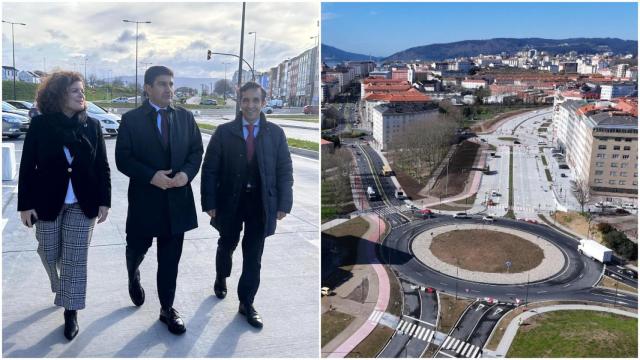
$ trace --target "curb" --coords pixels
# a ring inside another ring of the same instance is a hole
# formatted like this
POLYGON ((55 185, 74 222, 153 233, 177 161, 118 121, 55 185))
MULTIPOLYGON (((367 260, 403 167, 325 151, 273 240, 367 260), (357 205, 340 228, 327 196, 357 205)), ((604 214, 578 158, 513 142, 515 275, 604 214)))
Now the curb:
MULTIPOLYGON (((289 149, 291 153, 301 156, 318 160, 320 158, 319 153, 319 152, 306 149, 298 148, 289 146, 289 149)), ((199 128, 201 132, 209 135, 213 135, 214 131, 214 130, 199 128)))

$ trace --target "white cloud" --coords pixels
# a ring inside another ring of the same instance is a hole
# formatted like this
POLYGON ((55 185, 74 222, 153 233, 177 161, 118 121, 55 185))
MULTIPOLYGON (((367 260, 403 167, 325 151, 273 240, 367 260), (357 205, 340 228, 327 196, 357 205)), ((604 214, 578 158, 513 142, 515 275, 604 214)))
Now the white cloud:
MULTIPOLYGON (((3 17, 27 23, 26 27, 15 27, 16 49, 16 66, 21 69, 42 70, 45 59, 48 70, 54 67, 73 68, 73 63, 84 62, 72 54, 86 54, 88 58, 87 73, 94 71, 100 76, 110 70, 113 75, 132 75, 134 71, 136 25, 121 20, 151 21, 151 24, 139 24, 138 61, 172 66, 176 76, 184 77, 199 76, 224 77, 224 62, 237 63, 237 59, 230 57, 215 57, 213 61, 206 61, 206 50, 238 54, 240 41, 241 3, 67 3, 4 3, 2 5, 3 17)), ((258 3, 248 2, 246 6, 245 23, 244 57, 250 64, 253 59, 253 35, 246 35, 251 31, 257 31, 255 64, 258 70, 265 71, 289 57, 293 57, 314 45, 315 40, 309 38, 318 34, 319 6, 315 3, 258 3)), ((11 27, 3 23, 3 63, 11 62, 11 27)))

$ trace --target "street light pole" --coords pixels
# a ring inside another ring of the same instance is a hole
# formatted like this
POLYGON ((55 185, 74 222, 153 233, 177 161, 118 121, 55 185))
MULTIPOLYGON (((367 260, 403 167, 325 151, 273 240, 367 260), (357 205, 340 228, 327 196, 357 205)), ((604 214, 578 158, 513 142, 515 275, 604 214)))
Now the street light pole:
POLYGON ((139 24, 149 24, 152 22, 148 21, 126 20, 122 20, 123 22, 130 23, 135 23, 136 25, 136 44, 135 65, 135 107, 137 107, 138 101, 138 46, 138 42, 139 24))
POLYGON ((12 64, 13 70, 13 100, 17 100, 16 97, 16 75, 17 71, 15 63, 15 48, 14 29, 14 25, 20 25, 25 26, 27 25, 23 23, 13 22, 2 20, 3 23, 6 23, 11 24, 12 40, 12 56, 13 66, 12 64))
POLYGON ((257 32, 253 31, 254 32, 249 32, 248 35, 254 35, 254 47, 253 51, 252 70, 252 78, 254 82, 255 80, 255 60, 256 46, 257 36, 257 32))
POLYGON ((87 64, 88 58, 85 54, 84 59, 84 80, 86 84, 87 82, 86 68, 87 64))
POLYGON ((224 82, 223 99, 226 106, 226 102, 227 84, 227 65, 231 63, 227 62, 224 62, 225 71, 224 82))
MULTIPOLYGON (((242 68, 243 56, 244 34, 245 16, 246 2, 242 2, 242 7, 241 32, 240 45, 239 57, 238 68, 238 79, 237 84, 238 92, 242 85, 242 68)), ((236 114, 239 114, 240 110, 240 100, 239 98, 241 94, 238 93, 236 97, 236 114)))

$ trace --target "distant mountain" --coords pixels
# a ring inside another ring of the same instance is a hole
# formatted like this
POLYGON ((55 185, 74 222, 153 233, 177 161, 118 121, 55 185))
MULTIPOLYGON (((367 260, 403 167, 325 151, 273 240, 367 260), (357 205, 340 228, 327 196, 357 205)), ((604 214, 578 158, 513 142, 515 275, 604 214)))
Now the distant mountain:
POLYGON ((384 61, 441 60, 459 57, 477 56, 481 54, 499 54, 503 52, 510 54, 529 48, 547 52, 553 55, 575 51, 580 54, 591 53, 599 53, 610 51, 616 54, 632 54, 637 55, 638 42, 631 40, 623 40, 615 38, 576 38, 559 40, 536 38, 497 38, 488 40, 470 40, 441 44, 434 44, 410 48, 387 57, 384 61))
POLYGON ((372 60, 376 61, 382 58, 374 56, 353 53, 349 52, 324 44, 322 44, 321 50, 322 62, 327 63, 336 63, 346 61, 372 60))
MULTIPOLYGON (((212 83, 215 87, 215 83, 221 79, 217 78, 198 78, 178 77, 174 77, 174 89, 177 89, 181 87, 187 87, 195 89, 200 91, 201 87, 201 84, 206 84, 209 88, 212 83)), ((119 76, 120 79, 128 83, 133 83, 135 80, 135 76, 119 76)), ((138 76, 138 84, 143 84, 144 80, 143 76, 138 76)), ((231 80, 230 76, 228 80, 231 80)))

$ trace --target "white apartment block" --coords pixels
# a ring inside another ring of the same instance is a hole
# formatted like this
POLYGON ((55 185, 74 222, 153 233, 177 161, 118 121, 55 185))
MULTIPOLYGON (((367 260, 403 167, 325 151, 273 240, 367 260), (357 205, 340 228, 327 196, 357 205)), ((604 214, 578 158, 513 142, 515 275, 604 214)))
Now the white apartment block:
POLYGON ((633 83, 618 83, 616 84, 611 84, 601 85, 600 99, 609 100, 630 95, 636 91, 636 85, 633 83))
POLYGON ((375 147, 382 151, 386 151, 389 145, 395 141, 401 139, 407 135, 408 131, 412 130, 414 124, 425 122, 438 121, 439 117, 439 113, 437 105, 430 103, 384 103, 373 107, 371 113, 373 142, 375 147))
POLYGON ((593 196, 637 198, 638 164, 638 118, 634 116, 621 114, 606 106, 613 103, 605 102, 589 102, 582 100, 567 100, 562 103, 556 103, 553 120, 555 141, 560 148, 564 150, 566 160, 575 179, 587 183, 593 196))

